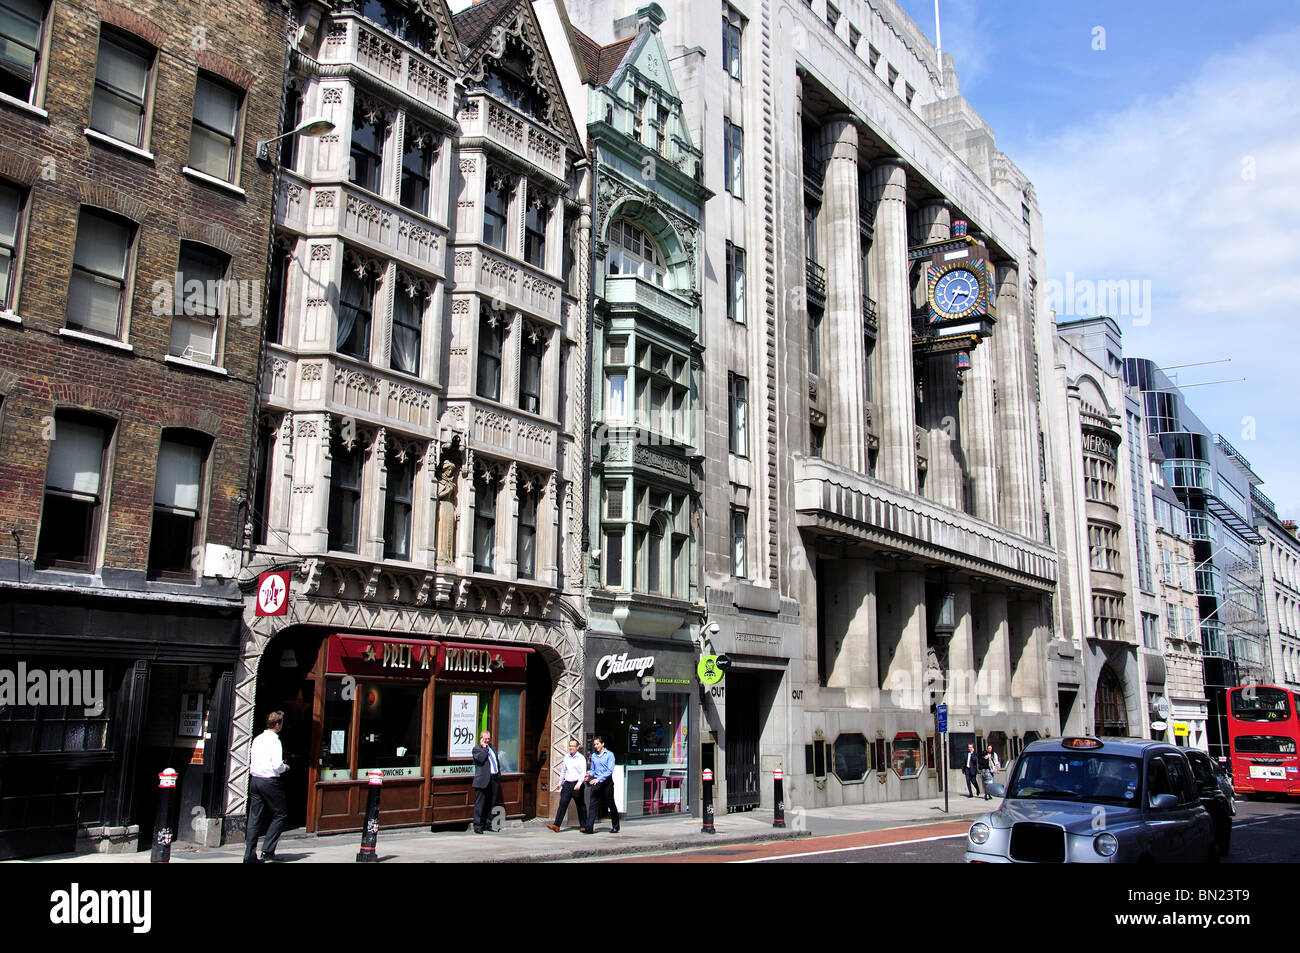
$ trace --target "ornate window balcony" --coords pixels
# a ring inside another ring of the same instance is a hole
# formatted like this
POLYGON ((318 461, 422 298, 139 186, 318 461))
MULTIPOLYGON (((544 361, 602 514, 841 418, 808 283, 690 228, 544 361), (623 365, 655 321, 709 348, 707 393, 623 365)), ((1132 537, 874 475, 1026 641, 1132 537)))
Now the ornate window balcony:
POLYGON ((310 237, 341 236, 351 245, 363 248, 374 255, 395 260, 402 266, 444 278, 445 229, 424 218, 353 187, 339 184, 312 186, 291 175, 285 175, 277 199, 276 216, 282 227, 310 237))
POLYGON ((565 149, 562 141, 526 116, 483 92, 468 96, 458 115, 462 139, 482 139, 517 157, 553 179, 552 187, 565 188, 565 149))
POLYGON ((537 469, 556 470, 560 462, 557 457, 561 427, 560 423, 552 423, 504 405, 477 398, 450 400, 441 420, 454 431, 464 434, 468 448, 506 459, 517 460, 537 469))
POLYGON ((538 269, 481 247, 461 247, 456 250, 454 257, 454 278, 458 291, 475 291, 492 301, 500 302, 500 307, 520 310, 533 317, 540 318, 553 325, 558 325, 561 318, 562 280, 538 269))
POLYGON ((435 387, 412 380, 409 376, 336 354, 299 356, 275 345, 269 345, 261 382, 261 399, 269 407, 295 411, 327 411, 355 417, 361 422, 379 426, 394 426, 415 434, 430 434, 436 430, 438 401, 435 387))
POLYGON ((675 294, 661 289, 636 275, 609 275, 605 277, 604 300, 610 311, 636 311, 677 326, 692 336, 697 335, 696 309, 675 294))
POLYGON ((402 41, 387 36, 345 11, 333 18, 320 54, 321 65, 346 66, 390 90, 395 90, 441 117, 447 125, 452 125, 454 113, 453 106, 454 84, 447 70, 430 57, 417 52, 402 41))

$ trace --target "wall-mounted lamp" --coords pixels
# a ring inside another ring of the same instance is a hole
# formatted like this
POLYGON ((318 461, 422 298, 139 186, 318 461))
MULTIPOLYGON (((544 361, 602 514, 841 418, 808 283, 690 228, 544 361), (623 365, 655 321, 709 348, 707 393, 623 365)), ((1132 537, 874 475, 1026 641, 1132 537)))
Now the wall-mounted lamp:
POLYGON ((268 140, 259 140, 256 144, 256 157, 259 162, 270 163, 269 144, 294 135, 302 135, 310 137, 319 137, 335 130, 335 124, 330 120, 323 117, 314 117, 303 121, 293 130, 268 140))

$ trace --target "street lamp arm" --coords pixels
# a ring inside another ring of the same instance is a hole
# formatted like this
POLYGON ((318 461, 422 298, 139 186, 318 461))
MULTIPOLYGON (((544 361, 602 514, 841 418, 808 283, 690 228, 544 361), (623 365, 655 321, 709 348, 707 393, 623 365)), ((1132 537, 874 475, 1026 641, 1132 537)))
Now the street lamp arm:
POLYGON ((327 134, 335 129, 335 124, 329 119, 322 117, 313 117, 303 121, 295 128, 283 134, 264 140, 259 140, 256 144, 256 158, 261 162, 270 162, 269 145, 274 142, 296 135, 303 135, 311 137, 318 137, 327 134))

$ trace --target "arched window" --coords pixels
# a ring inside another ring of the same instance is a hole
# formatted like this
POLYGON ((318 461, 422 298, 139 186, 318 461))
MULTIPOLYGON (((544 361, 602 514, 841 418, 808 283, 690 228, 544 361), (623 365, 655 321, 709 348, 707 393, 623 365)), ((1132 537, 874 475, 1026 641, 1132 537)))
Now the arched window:
POLYGON ((1095 735, 1099 737, 1108 736, 1128 736, 1128 726, 1127 713, 1122 685, 1118 676, 1109 664, 1102 668, 1098 683, 1095 708, 1096 717, 1095 728, 1095 735))
POLYGON ((652 238, 641 228, 624 219, 616 219, 610 224, 608 238, 607 275, 636 275, 660 287, 667 287, 667 272, 662 254, 652 238))

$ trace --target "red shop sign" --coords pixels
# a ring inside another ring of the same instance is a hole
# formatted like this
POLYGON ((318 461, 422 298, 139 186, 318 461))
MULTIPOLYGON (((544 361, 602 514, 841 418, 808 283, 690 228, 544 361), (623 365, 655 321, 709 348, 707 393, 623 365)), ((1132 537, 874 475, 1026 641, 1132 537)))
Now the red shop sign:
POLYGON ((333 674, 404 676, 428 678, 433 670, 439 643, 434 642, 333 634, 328 641, 327 672, 333 674))
POLYGON ((441 677, 476 680, 486 679, 491 680, 524 681, 528 654, 532 653, 531 649, 502 648, 498 646, 444 643, 439 648, 437 674, 441 677))

